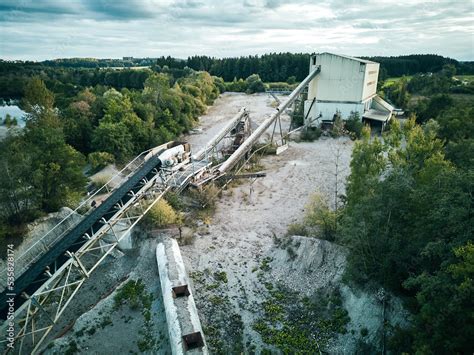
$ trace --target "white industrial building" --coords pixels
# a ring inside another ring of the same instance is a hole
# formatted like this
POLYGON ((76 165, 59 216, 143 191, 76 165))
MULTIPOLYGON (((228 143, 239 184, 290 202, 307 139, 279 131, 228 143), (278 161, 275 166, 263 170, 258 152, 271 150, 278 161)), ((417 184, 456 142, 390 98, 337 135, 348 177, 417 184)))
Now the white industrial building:
POLYGON ((342 119, 347 120, 352 112, 358 112, 360 118, 364 121, 376 121, 381 123, 383 128, 392 116, 393 107, 376 94, 379 70, 379 63, 353 57, 328 53, 314 54, 310 59, 310 72, 316 68, 320 67, 320 73, 308 84, 308 97, 304 104, 305 112, 305 123, 310 126, 314 126, 322 122, 330 122, 334 120, 336 114, 340 114, 342 119))

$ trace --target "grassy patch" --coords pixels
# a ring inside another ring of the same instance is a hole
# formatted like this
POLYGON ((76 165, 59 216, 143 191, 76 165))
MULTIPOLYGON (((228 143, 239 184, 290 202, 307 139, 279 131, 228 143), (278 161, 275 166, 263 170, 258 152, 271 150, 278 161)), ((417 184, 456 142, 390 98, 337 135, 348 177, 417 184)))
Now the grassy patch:
POLYGON ((285 354, 301 354, 316 353, 324 350, 329 340, 338 333, 345 333, 349 318, 346 311, 343 307, 338 291, 326 295, 319 293, 310 298, 301 295, 288 289, 281 285, 275 285, 271 288, 267 287, 270 296, 262 305, 260 318, 254 323, 253 327, 261 336, 263 341, 269 345, 275 346, 285 354))
POLYGON ((203 324, 203 330, 211 353, 216 354, 238 354, 245 353, 245 346, 243 340, 243 323, 240 314, 235 313, 228 297, 226 296, 211 296, 209 299, 209 307, 205 309, 206 315, 203 324))
POLYGON ((214 277, 217 281, 221 282, 226 283, 228 282, 227 275, 225 271, 221 271, 223 272, 216 272, 214 273, 214 277))
POLYGON ((455 78, 462 81, 473 82, 474 82, 474 75, 455 75, 455 78))
POLYGON ((114 308, 117 309, 121 307, 125 303, 129 305, 131 309, 138 309, 142 302, 144 296, 145 286, 142 280, 138 279, 139 280, 132 280, 128 281, 125 285, 118 290, 114 298, 114 308))
MULTIPOLYGON (((383 87, 387 87, 392 85, 396 83, 397 82, 403 78, 401 77, 391 77, 387 79, 386 79, 383 85, 383 87)), ((413 76, 403 76, 408 80, 406 81, 410 81, 412 77, 413 76)))
POLYGON ((260 270, 264 271, 264 272, 272 270, 271 269, 270 263, 273 259, 270 257, 265 257, 262 261, 260 265, 260 270))

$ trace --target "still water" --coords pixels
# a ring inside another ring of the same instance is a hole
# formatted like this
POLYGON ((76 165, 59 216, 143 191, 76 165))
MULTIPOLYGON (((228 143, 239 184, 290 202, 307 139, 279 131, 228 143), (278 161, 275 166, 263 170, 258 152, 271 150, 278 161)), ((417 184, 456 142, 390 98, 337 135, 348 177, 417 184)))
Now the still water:
POLYGON ((0 116, 4 121, 6 114, 10 114, 11 118, 16 117, 18 122, 18 126, 23 127, 25 126, 25 122, 23 118, 26 114, 26 113, 17 106, 15 105, 3 105, 5 106, 0 106, 0 116))

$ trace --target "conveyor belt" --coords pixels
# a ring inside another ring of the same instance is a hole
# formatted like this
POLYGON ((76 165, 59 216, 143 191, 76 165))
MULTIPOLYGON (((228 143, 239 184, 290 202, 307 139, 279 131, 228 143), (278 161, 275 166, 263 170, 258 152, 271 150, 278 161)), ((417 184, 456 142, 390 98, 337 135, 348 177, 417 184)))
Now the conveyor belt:
MULTIPOLYGON (((18 308, 25 300, 21 295, 22 291, 31 295, 41 286, 41 282, 36 282, 45 278, 43 274, 47 267, 52 265, 56 262, 57 267, 63 264, 67 259, 64 252, 69 251, 73 252, 78 250, 85 241, 81 238, 88 232, 90 236, 104 225, 102 218, 108 221, 116 212, 115 206, 119 201, 123 204, 132 198, 130 192, 137 192, 140 188, 140 182, 144 177, 149 179, 156 175, 155 167, 159 170, 161 163, 158 158, 158 153, 146 161, 143 166, 139 168, 137 172, 115 191, 101 204, 90 214, 86 217, 52 247, 38 260, 32 264, 30 268, 21 275, 16 278, 13 292, 16 295, 15 300, 15 307, 18 308)), ((6 319, 8 293, 13 293, 6 288, 0 295, 0 313, 2 318, 6 319)))

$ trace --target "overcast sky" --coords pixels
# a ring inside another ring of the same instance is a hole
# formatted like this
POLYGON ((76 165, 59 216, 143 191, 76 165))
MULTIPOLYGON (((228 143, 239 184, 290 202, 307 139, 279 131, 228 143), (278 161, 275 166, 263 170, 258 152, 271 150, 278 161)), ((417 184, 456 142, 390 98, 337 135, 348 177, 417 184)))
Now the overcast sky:
POLYGON ((392 55, 419 53, 435 53, 461 60, 474 60, 474 0, 433 0, 429 1, 405 0, 325 0, 321 1, 287 0, 127 0, 0 0, 0 58, 41 60, 53 58, 80 57, 117 58, 124 56, 144 57, 171 56, 183 58, 194 54, 224 57, 286 51, 295 52, 320 52, 327 51, 357 56, 392 55))

